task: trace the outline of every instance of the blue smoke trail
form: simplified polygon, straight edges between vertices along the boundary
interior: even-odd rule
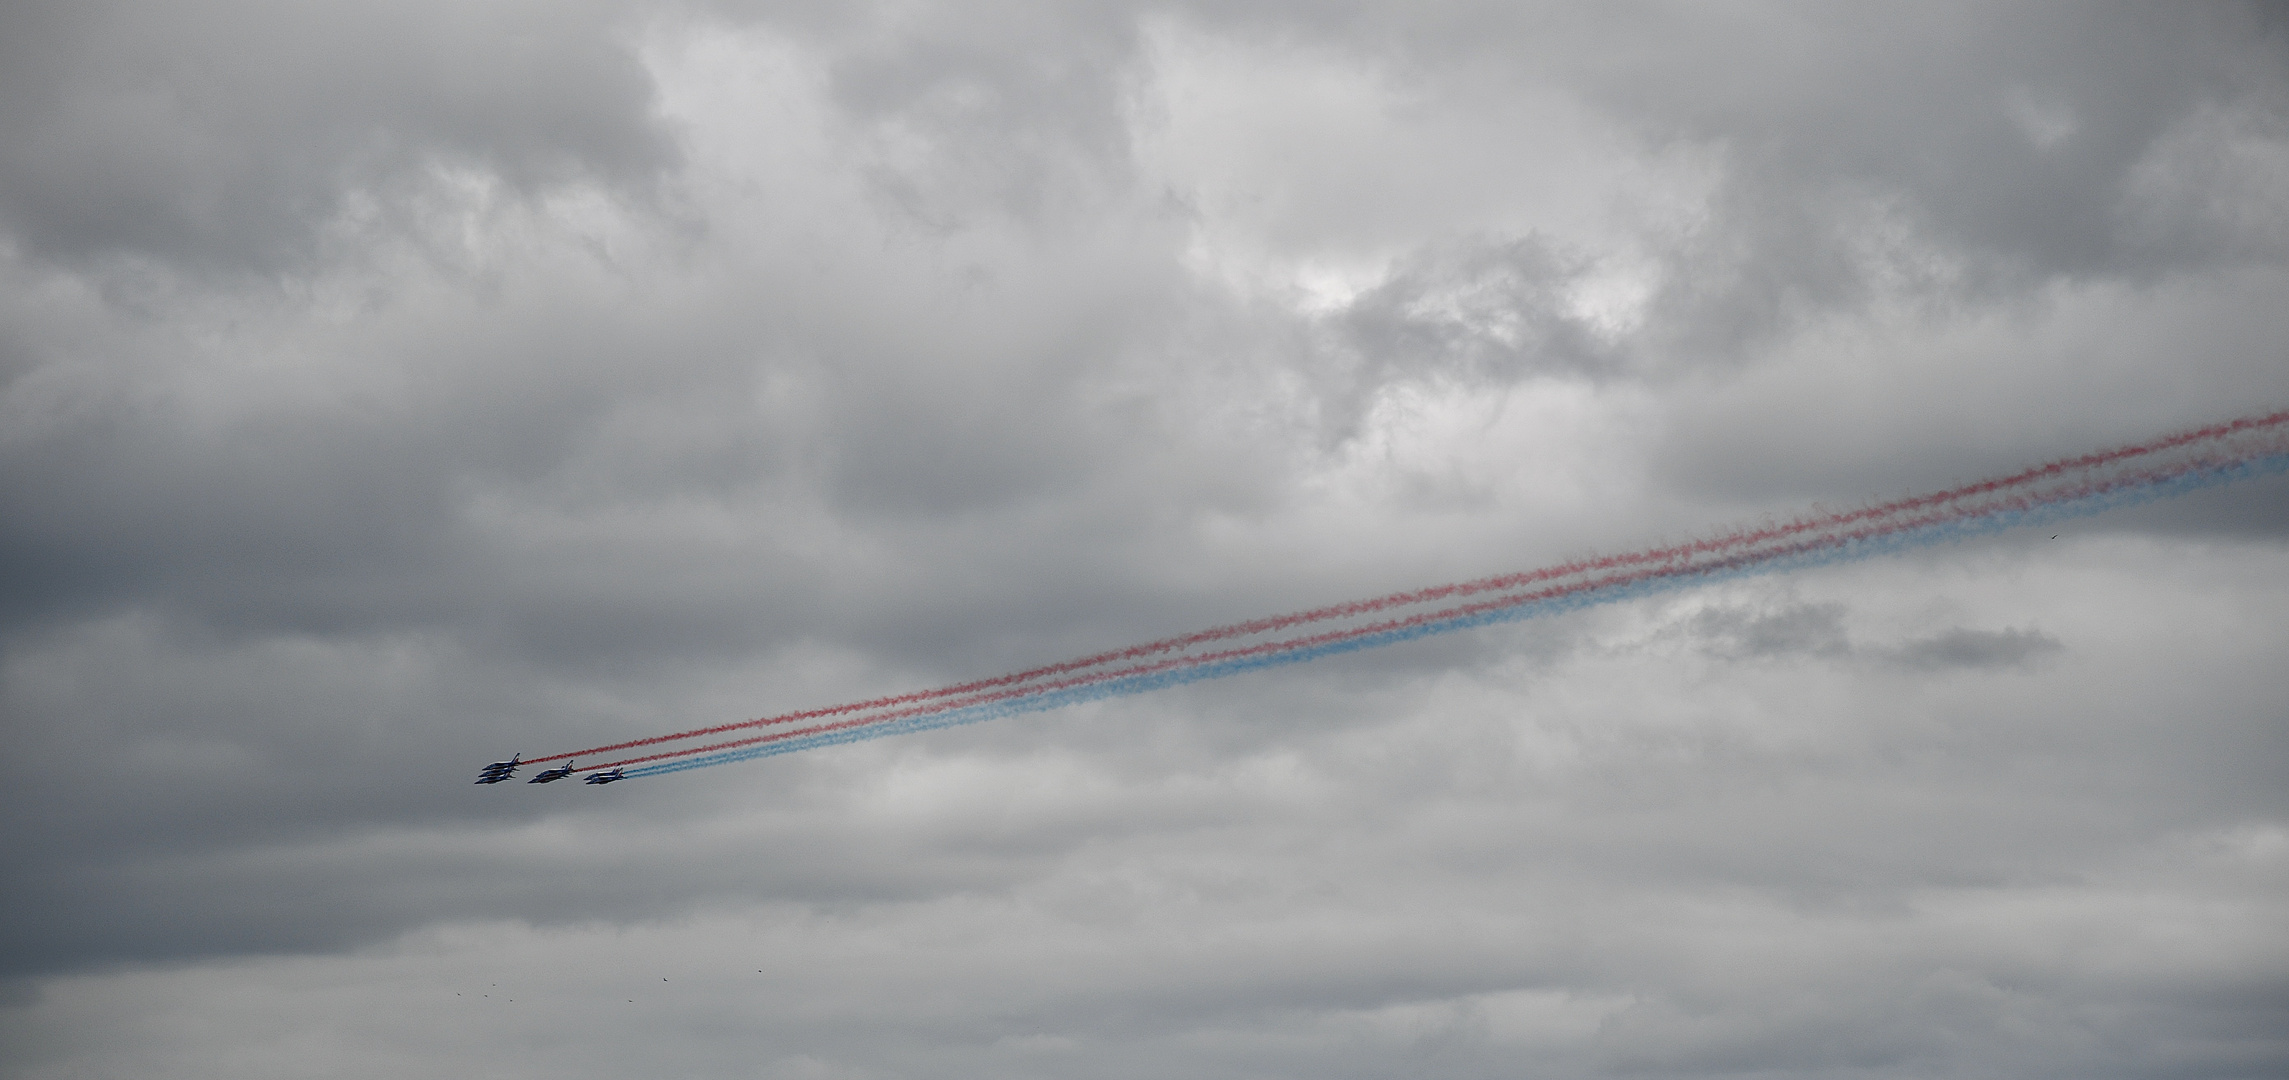
[[[1172,687],[1409,641],[1464,629],[1530,619],[1717,582],[1856,561],[1918,548],[1996,534],[2013,528],[2050,523],[2151,502],[2248,479],[2289,472],[2289,452],[2227,464],[2204,466],[2136,485],[2024,508],[1999,510],[1799,552],[1758,557],[1748,562],[1660,576],[1296,649],[1143,674],[860,727],[849,728],[628,769],[626,778],[647,777],[913,732],[962,725]]]

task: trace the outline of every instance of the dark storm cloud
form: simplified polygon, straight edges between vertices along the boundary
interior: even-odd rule
[[[390,227],[447,170],[470,169],[530,195],[562,183],[599,180],[639,191],[674,158],[672,144],[650,121],[650,83],[624,38],[628,29],[605,5],[388,5],[275,3],[143,4],[107,2],[14,5],[0,31],[0,223],[33,255],[77,266],[111,256],[137,256],[190,267],[267,271],[294,267],[317,254],[332,228]]]
[[[831,908],[914,901],[1031,876],[1083,837],[1023,837],[992,845],[954,842],[915,847],[860,824],[833,822],[811,807],[785,805],[738,834],[700,841],[679,837],[674,818],[630,826],[666,805],[617,799],[603,819],[566,809],[595,798],[595,788],[557,792],[546,810],[520,790],[522,818],[550,817],[578,841],[515,829],[472,830],[470,797],[442,816],[408,807],[394,814],[404,831],[349,833],[308,821],[279,837],[277,829],[247,829],[234,836],[170,835],[163,843],[112,845],[81,823],[58,823],[93,851],[24,851],[21,865],[37,868],[0,887],[9,910],[21,914],[0,937],[0,979],[107,963],[162,962],[222,955],[335,951],[369,945],[443,921],[523,920],[545,925],[674,918],[712,904],[766,900]],[[272,787],[276,794],[246,799],[164,788],[129,800],[202,810],[201,816],[274,814],[281,805],[309,805],[318,796],[279,771],[245,777],[206,777],[206,782]],[[326,786],[335,799],[363,803],[362,823],[384,816],[385,788],[335,774]],[[389,767],[396,778],[421,774],[418,762]],[[94,769],[84,782],[120,781],[112,770]],[[771,852],[767,866],[752,861],[757,851]]]
[[[372,360],[423,384],[396,400],[327,400],[307,410],[255,408],[225,424],[208,424],[179,398],[150,405],[138,387],[98,385],[96,407],[63,408],[22,434],[0,465],[0,490],[19,511],[0,526],[9,625],[152,605],[181,617],[250,633],[369,634],[443,626],[515,639],[564,629],[564,617],[619,591],[593,562],[610,550],[653,566],[645,598],[623,594],[639,624],[700,560],[737,559],[737,544],[645,554],[611,543],[565,543],[543,531],[521,537],[475,513],[472,495],[494,484],[548,489],[589,441],[610,438],[617,412],[630,406],[621,379],[599,374],[637,351],[617,327],[588,316],[547,308],[494,316],[518,326],[507,333],[465,312],[416,334],[414,362]],[[127,341],[115,359],[121,368],[165,379],[165,342]],[[790,584],[761,565],[742,578],[771,594]],[[717,376],[685,365],[681,371],[704,386],[736,375]],[[748,452],[767,478],[771,455],[767,444]],[[696,647],[688,632],[660,639],[668,649]],[[539,381],[497,374],[519,368],[549,373]],[[51,363],[73,371],[76,358],[61,347]],[[717,612],[700,634],[730,630]],[[503,541],[526,550],[503,566]],[[609,481],[574,468],[573,483]]]
[[[1929,669],[1962,668],[2007,668],[2024,664],[2035,658],[2062,649],[2062,644],[2057,639],[2038,631],[2011,629],[1996,631],[1982,631],[1958,628],[1932,637],[1909,642],[1899,647],[1896,654],[1898,662],[1914,668]]]
[[[1711,606],[1698,611],[1684,626],[1706,654],[1726,660],[1782,659],[1800,657],[1834,660],[1861,658],[1885,660],[1913,670],[1935,672],[1956,669],[2012,669],[2063,649],[2060,640],[2036,629],[1987,630],[1959,627],[1893,644],[1856,644],[1847,627],[1848,606],[1840,603],[1797,604],[1770,609],[1739,606]]]

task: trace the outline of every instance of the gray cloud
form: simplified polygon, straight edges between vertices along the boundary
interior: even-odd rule
[[[1652,5],[1594,17],[1527,6],[1462,3],[1401,15],[1367,4],[1299,11],[1288,5],[1244,6],[1235,20],[1269,35],[1311,27],[1348,46],[1397,61],[1427,81],[1456,66],[1516,85],[1558,81],[1581,89],[1647,141],[1707,147],[1727,166],[1713,209],[1678,249],[1679,269],[1661,291],[1662,349],[1699,362],[1769,343],[1767,335],[1836,307],[1857,307],[1890,293],[1954,304],[2037,289],[2055,279],[2149,278],[2229,262],[2279,263],[2279,207],[2257,175],[2277,176],[2249,140],[2277,141],[2285,85],[2279,58],[2285,27],[2266,5],[2124,6],[1993,13],[1968,5],[1887,9],[1785,5],[1737,18]]]
[[[994,5],[156,6],[115,3],[0,15],[0,722],[18,765],[1,791],[0,1075],[303,1075],[313,1052],[348,1075],[535,1069],[573,1075],[1416,1075],[1803,1074],[2258,1075],[2288,1059],[2273,938],[2283,841],[2281,478],[1978,543],[1441,638],[1149,696],[604,789],[471,786],[471,765],[970,678],[1225,621],[1675,539],[1718,524],[1930,488],[2282,402],[2289,77],[2267,7],[1541,9],[1517,5]],[[547,1007],[508,1017],[450,1002],[482,981]]]
[[[1778,657],[1794,655],[1843,656],[1853,649],[1843,622],[1846,608],[1841,604],[1799,604],[1776,612],[1755,612],[1731,608],[1707,608],[1694,615],[1691,629],[1704,640],[1704,649],[1729,658]]]
[[[111,3],[27,8],[9,18],[0,127],[0,217],[30,254],[75,265],[124,256],[222,270],[277,271],[319,256],[354,256],[366,229],[399,227],[453,171],[474,172],[530,197],[567,182],[601,181],[640,190],[674,159],[673,143],[651,123],[649,81],[628,45],[625,26],[603,5],[520,7],[310,5],[236,2],[187,7]]]
[[[1708,606],[1694,613],[1682,626],[1705,654],[1728,661],[1799,658],[1838,660],[1879,658],[1913,670],[1934,672],[1956,669],[2013,669],[2063,649],[2059,639],[2035,629],[1984,630],[1960,627],[1887,645],[1855,644],[1847,625],[1848,608],[1842,603],[1794,603],[1774,610],[1737,606]]]
[[[1936,670],[1950,668],[2006,668],[2022,665],[2035,658],[2063,648],[2059,640],[2038,631],[2011,629],[1999,631],[1982,631],[1958,628],[1938,635],[1905,643],[1896,651],[1899,662],[1911,667]]]
[[[1746,333],[1895,290],[1960,302],[2064,279],[2144,278],[2236,258],[2243,242],[2193,222],[2207,214],[2247,213],[2248,201],[2196,209],[2174,196],[2141,192],[2147,169],[2175,173],[2187,157],[2177,144],[2216,113],[2278,115],[2280,28],[2251,7],[2207,7],[2024,12],[1989,21],[1967,7],[1905,10],[1784,9],[1765,24],[1701,25],[1734,48],[1710,48],[1708,38],[1679,36],[1660,59],[1674,66],[1666,79],[1611,78],[1603,88],[1654,136],[1713,143],[1733,167],[1719,200],[1728,207],[1664,299],[1698,335]],[[1680,346],[1722,346],[1724,339],[1693,335]]]
[[[1335,404],[1331,415],[1346,418],[1340,430],[1351,435],[1373,396],[1396,381],[1454,378],[1486,386],[1509,385],[1532,377],[1605,375],[1617,361],[1588,321],[1568,309],[1566,291],[1584,276],[1585,267],[1573,265],[1547,243],[1528,237],[1504,241],[1482,240],[1414,253],[1378,285],[1346,304],[1340,315],[1343,349],[1356,356],[1356,390]]]

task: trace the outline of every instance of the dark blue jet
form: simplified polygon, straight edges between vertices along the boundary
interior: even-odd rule
[[[521,753],[507,760],[491,763],[484,767],[479,778],[473,783],[480,784],[496,784],[511,778],[520,762]]]

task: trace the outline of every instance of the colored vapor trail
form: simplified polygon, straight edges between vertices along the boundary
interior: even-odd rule
[[[1724,580],[1842,562],[2081,516],[2289,469],[2289,410],[2207,426],[2059,461],[1948,490],[1650,549],[1366,599],[1222,626],[990,678],[927,690],[689,730],[526,760],[531,763],[638,752],[580,770],[622,769],[627,778],[657,775],[823,746],[968,723],[1169,687],[1491,624],[1521,620]]]

